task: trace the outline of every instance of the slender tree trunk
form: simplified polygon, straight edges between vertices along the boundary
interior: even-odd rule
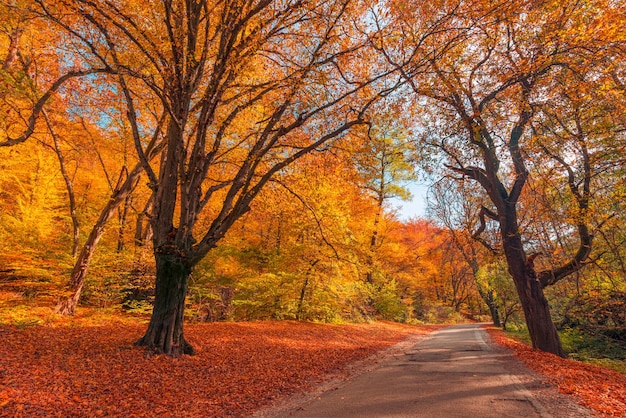
[[[378,242],[378,232],[380,221],[382,214],[382,209],[384,201],[384,195],[381,191],[377,203],[377,212],[374,220],[374,224],[372,234],[370,239],[369,254],[367,258],[368,271],[366,274],[366,282],[373,285],[374,267],[374,257],[376,249]]]
[[[193,347],[185,341],[183,329],[185,301],[191,268],[176,248],[155,252],[156,266],[156,290],[154,306],[149,326],[144,336],[134,344],[147,347],[149,352],[156,354],[166,354],[176,358],[184,354],[195,355]]]
[[[447,226],[452,235],[454,244],[461,253],[466,262],[469,266],[472,272],[473,277],[480,296],[487,306],[490,312],[490,315],[495,326],[500,327],[502,326],[498,309],[493,290],[485,290],[481,288],[478,278],[479,269],[480,269],[475,249],[471,244],[468,250],[463,246],[454,228]]]
[[[105,229],[105,226],[109,219],[114,215],[116,207],[113,203],[115,201],[110,201],[102,212],[99,218],[90,233],[73,268],[67,287],[67,295],[61,297],[57,303],[55,310],[58,313],[64,315],[72,315],[74,314],[84,286],[84,280],[88,270],[89,264],[99,241]]]
[[[302,311],[307,289],[308,288],[309,280],[309,275],[305,273],[305,278],[302,286],[301,289],[297,307],[296,318],[298,321],[302,320]]]
[[[135,245],[140,247],[145,245],[145,243],[151,240],[152,236],[152,226],[150,222],[145,222],[146,218],[148,218],[148,214],[151,213],[153,205],[154,199],[154,194],[152,194],[145,206],[143,210],[139,213],[136,220],[135,237]]]
[[[480,291],[482,297],[484,301],[487,305],[493,322],[495,326],[500,327],[502,326],[500,318],[499,311],[494,297],[494,293],[491,289],[490,291],[484,292],[484,296]]]
[[[72,180],[67,170],[65,159],[60,144],[60,140],[54,129],[50,120],[48,117],[47,112],[42,111],[45,120],[54,143],[54,149],[58,159],[62,176],[63,177],[68,195],[70,214],[73,229],[72,250],[72,257],[76,258],[79,246],[80,226],[77,214],[77,207],[74,189]]]
[[[474,252],[473,251],[471,256],[465,254],[462,248],[463,247],[459,247],[461,250],[471,268],[475,283],[479,294],[481,298],[487,306],[490,312],[490,315],[495,326],[501,327],[502,325],[498,308],[497,303],[494,296],[494,291],[490,289],[486,290],[482,289],[479,284],[478,275],[479,269],[479,265]]]
[[[311,271],[320,260],[318,259],[310,264],[310,266],[305,274],[305,279],[302,287],[300,292],[300,296],[298,302],[296,317],[297,320],[302,320],[302,313],[304,302],[306,296],[306,292],[308,288]]]
[[[118,213],[119,225],[118,233],[117,252],[120,253],[124,250],[124,233],[126,228],[127,222],[128,211],[130,206],[131,195],[127,195],[125,199],[124,198],[124,203],[123,207],[118,209]]]
[[[107,223],[116,212],[118,207],[135,188],[143,170],[139,164],[128,176],[125,182],[121,185],[120,189],[115,192],[101,213],[90,233],[76,261],[68,282],[68,288],[67,295],[61,297],[58,302],[55,308],[56,312],[63,315],[73,315],[84,287],[84,281],[91,259],[99,241],[103,234]]]

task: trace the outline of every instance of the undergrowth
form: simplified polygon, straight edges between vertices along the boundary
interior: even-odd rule
[[[612,369],[624,374],[626,374],[626,344],[617,340],[612,339],[602,335],[596,335],[585,333],[575,329],[568,328],[558,332],[559,333],[563,347],[568,354],[570,358],[590,364],[594,364]],[[531,340],[526,328],[521,327],[506,330],[507,334],[531,346]]]

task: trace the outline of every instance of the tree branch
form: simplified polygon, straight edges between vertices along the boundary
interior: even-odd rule
[[[37,120],[46,103],[57,90],[67,81],[71,79],[95,74],[102,73],[114,73],[110,68],[99,68],[97,69],[71,71],[59,77],[45,93],[39,99],[34,106],[31,115],[28,120],[28,124],[26,130],[19,136],[14,138],[8,137],[7,140],[0,142],[0,147],[17,145],[27,140],[34,132]]]
[[[486,240],[481,237],[481,233],[482,234],[486,228],[486,217],[499,222],[499,218],[498,214],[492,211],[484,206],[482,206],[478,214],[480,224],[477,229],[470,237],[480,243],[492,253],[494,254],[498,254],[498,251],[489,244]]]

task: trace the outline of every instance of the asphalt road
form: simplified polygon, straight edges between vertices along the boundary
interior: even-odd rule
[[[515,362],[509,353],[493,349],[484,341],[488,338],[479,325],[469,324],[449,327],[437,331],[429,337],[382,361],[378,366],[312,398],[291,405],[286,409],[274,411],[271,416],[298,417],[463,417],[529,417],[556,418],[589,416],[587,412],[580,410],[574,405],[566,412],[554,414],[554,405],[549,409],[519,381],[520,373],[512,371],[511,363]]]

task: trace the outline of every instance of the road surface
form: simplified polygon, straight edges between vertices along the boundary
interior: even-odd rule
[[[284,406],[256,415],[260,417],[317,417],[391,417],[395,418],[414,417],[524,417],[560,418],[593,416],[590,412],[579,407],[534,376],[529,378],[530,373],[506,351],[487,345],[488,336],[479,324],[468,324],[444,328],[382,361],[375,367],[308,399],[296,399]]]

